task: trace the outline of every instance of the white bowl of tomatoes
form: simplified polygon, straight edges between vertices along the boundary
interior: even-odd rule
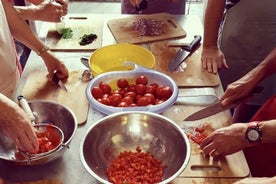
[[[147,111],[157,113],[161,113],[163,112],[174,104],[177,98],[178,94],[178,87],[174,81],[168,76],[160,72],[140,66],[130,62],[126,62],[125,64],[134,65],[134,69],[129,71],[116,71],[104,73],[97,76],[90,81],[87,87],[86,91],[86,95],[88,100],[92,107],[101,112],[105,114],[111,114],[116,112],[131,111]]]

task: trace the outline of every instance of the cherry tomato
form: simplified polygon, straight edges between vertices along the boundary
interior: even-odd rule
[[[155,94],[155,92],[156,88],[153,86],[146,86],[145,94],[146,93]]]
[[[103,94],[103,91],[98,87],[96,86],[92,88],[91,93],[92,95],[95,99],[102,98]]]
[[[136,97],[136,92],[128,91],[130,92],[126,92],[124,95],[124,97],[129,96],[133,99],[137,98]]]
[[[103,92],[105,94],[110,94],[111,92],[111,88],[108,84],[104,82],[100,82],[99,87]]]
[[[126,79],[122,78],[117,81],[117,86],[120,88],[127,88],[129,85],[129,83]]]
[[[142,96],[144,97],[142,97],[137,101],[137,105],[140,106],[147,106],[151,103],[150,102],[149,98]]]
[[[110,100],[108,97],[104,97],[100,99],[99,98],[99,102],[103,103],[102,104],[110,106],[111,105]]]
[[[135,101],[134,100],[131,96],[125,96],[122,100],[121,102],[126,102],[128,106],[129,105],[131,104]]]
[[[148,81],[148,78],[146,76],[142,75],[140,77],[139,75],[136,79],[136,83],[137,85],[140,84],[147,85]]]
[[[122,101],[118,104],[118,107],[128,107],[129,106],[126,102]]]
[[[155,96],[154,95],[150,93],[146,93],[145,95],[144,93],[144,97],[148,98],[148,101],[151,103],[149,104],[153,104],[151,105],[155,104]]]
[[[116,93],[117,94],[111,94],[113,95],[109,96],[110,104],[115,107],[118,106],[118,105],[121,101],[122,100],[122,96],[121,95]]]
[[[156,89],[156,96],[161,99],[166,99],[170,98],[173,92],[171,88],[167,86],[158,86]]]
[[[130,92],[136,92],[136,84],[129,84],[128,88],[127,86],[127,91]]]
[[[153,83],[148,86],[152,86],[156,89],[158,86],[158,84],[157,83]]]
[[[147,87],[143,84],[138,84],[136,87],[136,94],[139,95],[144,95],[146,88]]]

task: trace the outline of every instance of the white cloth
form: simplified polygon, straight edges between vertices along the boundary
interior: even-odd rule
[[[180,14],[185,14],[185,0],[178,0],[178,2],[171,2],[174,0],[147,0],[148,2],[148,7],[140,12],[138,13],[146,14],[161,13]],[[121,0],[121,12],[124,14],[136,14],[139,12],[135,11],[135,7],[130,3],[130,0]]]
[[[256,66],[269,54],[276,45],[276,0],[240,0],[238,3],[227,11],[222,31],[220,35],[220,46],[225,56],[227,62],[230,68],[229,69],[221,70],[219,74],[224,88],[229,84],[240,78]],[[273,75],[262,82],[261,84],[264,88],[260,95],[256,95],[256,98],[251,101],[251,104],[259,105],[264,103],[271,96],[276,93],[276,75]]]
[[[16,60],[16,56],[13,39],[11,36],[10,30],[7,22],[5,12],[2,5],[2,1],[0,0],[0,92],[10,98],[12,98],[15,88],[20,76]]]

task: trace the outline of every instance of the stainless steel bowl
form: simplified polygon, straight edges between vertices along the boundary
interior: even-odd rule
[[[29,102],[30,107],[34,114],[36,123],[51,123],[59,127],[62,131],[64,135],[64,140],[62,145],[58,149],[51,153],[47,155],[39,157],[32,157],[28,158],[20,157],[16,156],[16,150],[15,146],[12,141],[8,138],[0,131],[0,158],[9,161],[14,162],[21,165],[40,165],[45,164],[54,160],[61,157],[68,148],[70,142],[75,134],[77,127],[77,121],[75,116],[73,112],[67,107],[56,102],[45,100],[34,100]]]
[[[162,184],[168,183],[174,179],[180,174],[181,174],[187,165],[190,157],[190,144],[187,137],[181,129],[172,121],[161,115],[149,112],[134,111],[136,112],[119,112],[105,117],[94,124],[89,128],[81,143],[80,151],[81,161],[84,166],[90,175],[102,183],[109,183],[105,172],[110,162],[122,151],[134,151],[138,145],[143,151],[149,151],[155,158],[160,159],[165,167]]]

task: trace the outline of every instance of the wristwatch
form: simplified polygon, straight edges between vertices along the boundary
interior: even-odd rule
[[[251,143],[255,143],[257,142],[261,143],[262,137],[262,132],[259,126],[259,124],[260,122],[255,121],[253,122],[248,123],[248,125],[245,135],[246,139]]]

